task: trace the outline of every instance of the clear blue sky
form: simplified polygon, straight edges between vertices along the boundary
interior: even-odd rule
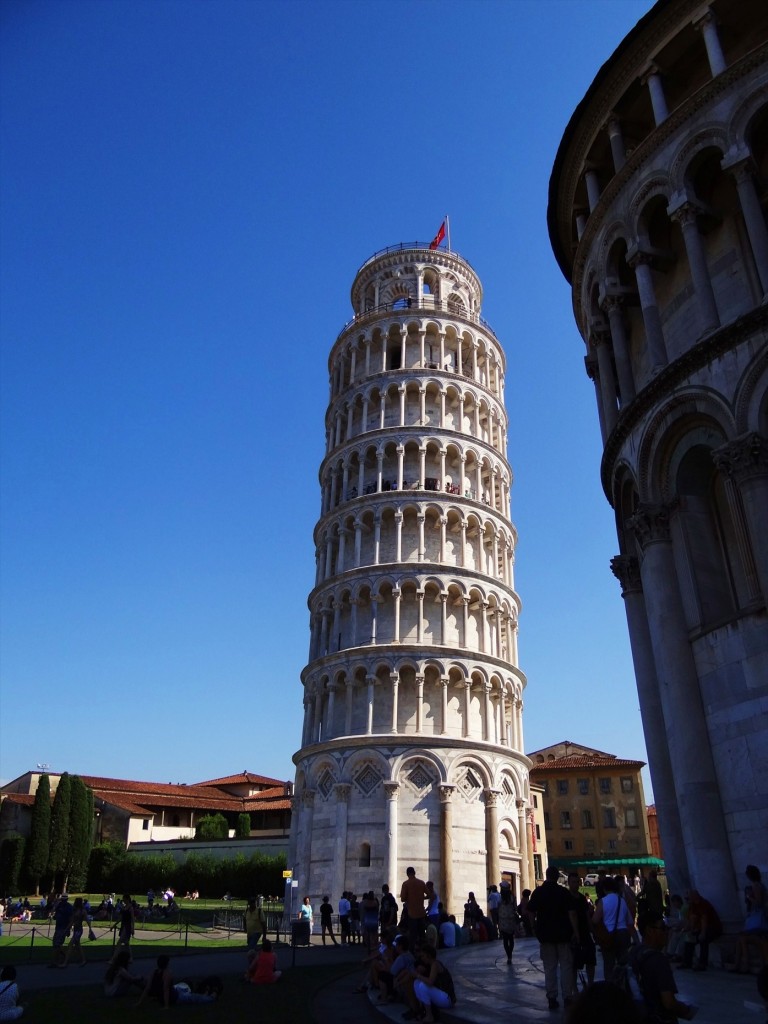
[[[545,220],[548,177],[565,124],[599,68],[651,3],[647,0],[567,0],[184,2],[21,2],[6,0],[0,7],[2,114],[2,293],[2,661],[0,776],[5,781],[40,763],[71,772],[162,781],[198,781],[244,769],[291,779],[302,726],[301,672],[309,649],[307,595],[314,581],[313,527],[319,514],[318,466],[323,453],[328,351],[351,312],[348,291],[357,268],[375,250],[400,241],[429,240],[449,212],[453,247],[472,263],[485,285],[484,314],[505,344],[514,519],[519,532],[516,577],[522,603],[519,662],[528,679],[523,720],[528,751],[565,738],[645,761],[623,604],[608,562],[617,551],[612,514],[599,485],[599,425],[567,286],[550,252]]]

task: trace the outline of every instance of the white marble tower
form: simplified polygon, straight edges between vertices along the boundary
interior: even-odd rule
[[[329,358],[330,398],[325,421],[326,453],[320,468],[321,514],[315,530],[317,582],[309,597],[311,636],[308,664],[304,670],[304,724],[301,748],[293,758],[297,766],[290,860],[301,894],[338,896],[345,888],[359,893],[387,882],[396,893],[410,863],[422,878],[432,878],[448,910],[459,911],[470,888],[479,893],[509,871],[518,891],[532,880],[527,757],[523,754],[522,697],[526,682],[517,662],[518,600],[513,573],[516,534],[510,519],[511,470],[507,461],[507,417],[504,407],[505,356],[495,333],[481,317],[482,286],[471,266],[456,253],[417,243],[387,248],[368,259],[357,273],[350,293],[354,315],[333,344]]]

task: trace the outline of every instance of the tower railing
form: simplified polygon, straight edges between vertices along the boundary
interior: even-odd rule
[[[459,253],[455,250],[436,247],[432,248],[431,243],[419,242],[415,242],[401,243],[389,246],[377,251],[364,261],[356,273],[359,274],[361,270],[373,261],[384,255],[404,251],[419,250],[453,256],[459,259],[469,267],[475,274],[477,273],[471,263]]]
[[[356,314],[348,321],[344,325],[337,335],[336,342],[352,325],[361,325],[387,312],[407,314],[412,311],[444,312],[459,319],[480,325],[495,340],[500,343],[495,331],[485,319],[478,314],[470,312],[453,302],[437,299],[432,296],[424,296],[422,300],[404,299],[399,299],[394,302],[371,305],[362,312]]]

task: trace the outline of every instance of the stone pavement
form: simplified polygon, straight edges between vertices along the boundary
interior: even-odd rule
[[[511,967],[507,965],[500,942],[485,943],[439,953],[452,973],[457,991],[457,1004],[452,1011],[443,1013],[443,1021],[459,1024],[487,1024],[493,1020],[527,1024],[546,1021],[550,1024],[567,1024],[564,1010],[549,1012],[544,992],[543,971],[535,939],[518,939]],[[290,967],[295,955],[295,965],[348,962],[351,972],[318,992],[313,1009],[317,1024],[358,1024],[362,1021],[400,1024],[405,1007],[401,1004],[377,1005],[374,993],[369,996],[352,992],[363,979],[362,947],[322,947],[315,936],[311,947],[276,946],[280,968]],[[697,1024],[764,1024],[768,1015],[757,994],[755,976],[731,975],[717,967],[703,973],[675,971],[680,1000],[698,1005]],[[22,991],[99,984],[106,966],[103,960],[64,970],[52,970],[43,965],[19,965],[18,978]],[[208,974],[233,975],[245,965],[245,953],[242,945],[235,951],[210,952],[173,956],[172,965],[176,977],[200,977]],[[136,968],[141,972],[150,968],[153,958],[137,959]]]

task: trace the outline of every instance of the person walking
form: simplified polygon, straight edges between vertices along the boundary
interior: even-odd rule
[[[333,931],[332,920],[333,908],[327,895],[322,898],[320,909],[321,932],[322,944],[326,946],[326,934],[329,936],[334,946],[338,945]]]
[[[570,1005],[574,995],[573,956],[571,944],[574,938],[578,939],[578,927],[576,915],[569,892],[558,884],[559,870],[554,866],[548,866],[545,881],[531,894],[528,909],[535,917],[534,931],[540,945],[540,951],[544,969],[546,994],[550,1011],[558,1009],[558,974],[564,1005]]]
[[[515,931],[519,920],[519,916],[513,900],[510,887],[502,885],[500,896],[500,901],[497,911],[498,926],[507,960],[507,965],[511,964],[512,954],[514,949]]]

